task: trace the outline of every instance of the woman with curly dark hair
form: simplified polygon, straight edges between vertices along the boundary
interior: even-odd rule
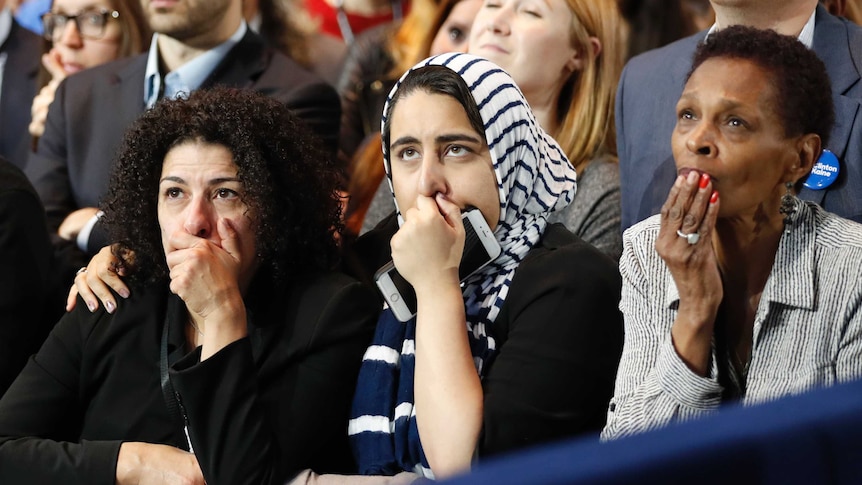
[[[360,358],[371,337],[378,307],[372,291],[347,277],[329,271],[337,250],[332,234],[339,228],[340,207],[336,194],[337,169],[308,140],[312,139],[285,105],[256,93],[216,88],[192,93],[189,99],[164,101],[145,114],[126,135],[103,209],[115,240],[133,251],[118,251],[121,273],[129,272],[130,296],[118,307],[115,296],[103,311],[81,303],[61,321],[0,402],[0,483],[72,481],[83,483],[171,483],[182,478],[191,483],[282,483],[302,467],[344,473],[352,468],[344,430]]]

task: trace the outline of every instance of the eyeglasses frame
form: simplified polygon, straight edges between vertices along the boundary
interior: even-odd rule
[[[43,27],[45,27],[46,19],[54,17],[65,19],[62,24],[62,29],[60,35],[56,35],[57,27],[55,23],[54,30],[50,32],[45,28],[42,36],[49,41],[56,42],[62,38],[62,32],[68,25],[68,21],[73,21],[77,30],[79,35],[84,38],[96,40],[101,39],[104,35],[109,19],[119,19],[120,13],[116,10],[112,10],[104,8],[86,9],[74,15],[68,15],[50,12],[47,12],[41,16]],[[104,23],[101,28],[101,32],[99,36],[85,35],[82,31],[79,18],[91,13],[99,13],[104,19]]]

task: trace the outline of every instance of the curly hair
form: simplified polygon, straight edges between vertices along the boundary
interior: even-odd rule
[[[834,121],[834,110],[830,82],[825,66],[815,53],[806,47],[794,37],[782,35],[770,30],[762,30],[746,26],[737,25],[723,29],[709,36],[707,41],[699,45],[694,55],[692,67],[686,79],[704,62],[713,58],[729,58],[746,60],[758,66],[769,74],[774,91],[773,106],[782,123],[786,137],[810,133],[819,135],[823,146],[827,146]]]
[[[268,267],[273,284],[282,285],[309,270],[328,268],[335,263],[338,252],[335,234],[342,229],[340,201],[335,189],[339,180],[339,170],[317,143],[313,135],[283,103],[252,91],[218,87],[194,92],[187,99],[163,100],[139,118],[126,133],[111,176],[108,193],[102,205],[111,239],[135,250],[133,267],[132,283],[137,284],[165,277],[168,273],[157,216],[158,186],[164,159],[170,149],[184,142],[197,141],[222,145],[232,153],[243,188],[243,201],[254,215],[253,224],[261,269]]]

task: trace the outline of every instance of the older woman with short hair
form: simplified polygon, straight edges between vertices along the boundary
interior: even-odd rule
[[[856,378],[862,374],[862,227],[794,197],[797,189],[815,164],[828,164],[829,152],[820,153],[828,139],[834,119],[829,79],[822,61],[796,39],[739,25],[719,31],[698,48],[685,89],[677,105],[677,124],[671,139],[678,175],[660,214],[635,225],[624,234],[624,251],[620,267],[624,279],[621,306],[625,319],[625,346],[603,436],[609,439],[709,413],[729,402],[757,403]]]

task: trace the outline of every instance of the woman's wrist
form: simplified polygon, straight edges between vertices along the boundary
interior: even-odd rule
[[[442,270],[424,273],[412,284],[417,296],[417,300],[426,295],[431,298],[439,297],[440,293],[447,289],[455,289],[460,296],[460,282],[457,268],[450,268]]]
[[[123,442],[120,447],[117,460],[116,473],[116,481],[117,485],[134,484],[138,483],[140,465],[142,461],[140,451],[139,443],[131,442]]]

